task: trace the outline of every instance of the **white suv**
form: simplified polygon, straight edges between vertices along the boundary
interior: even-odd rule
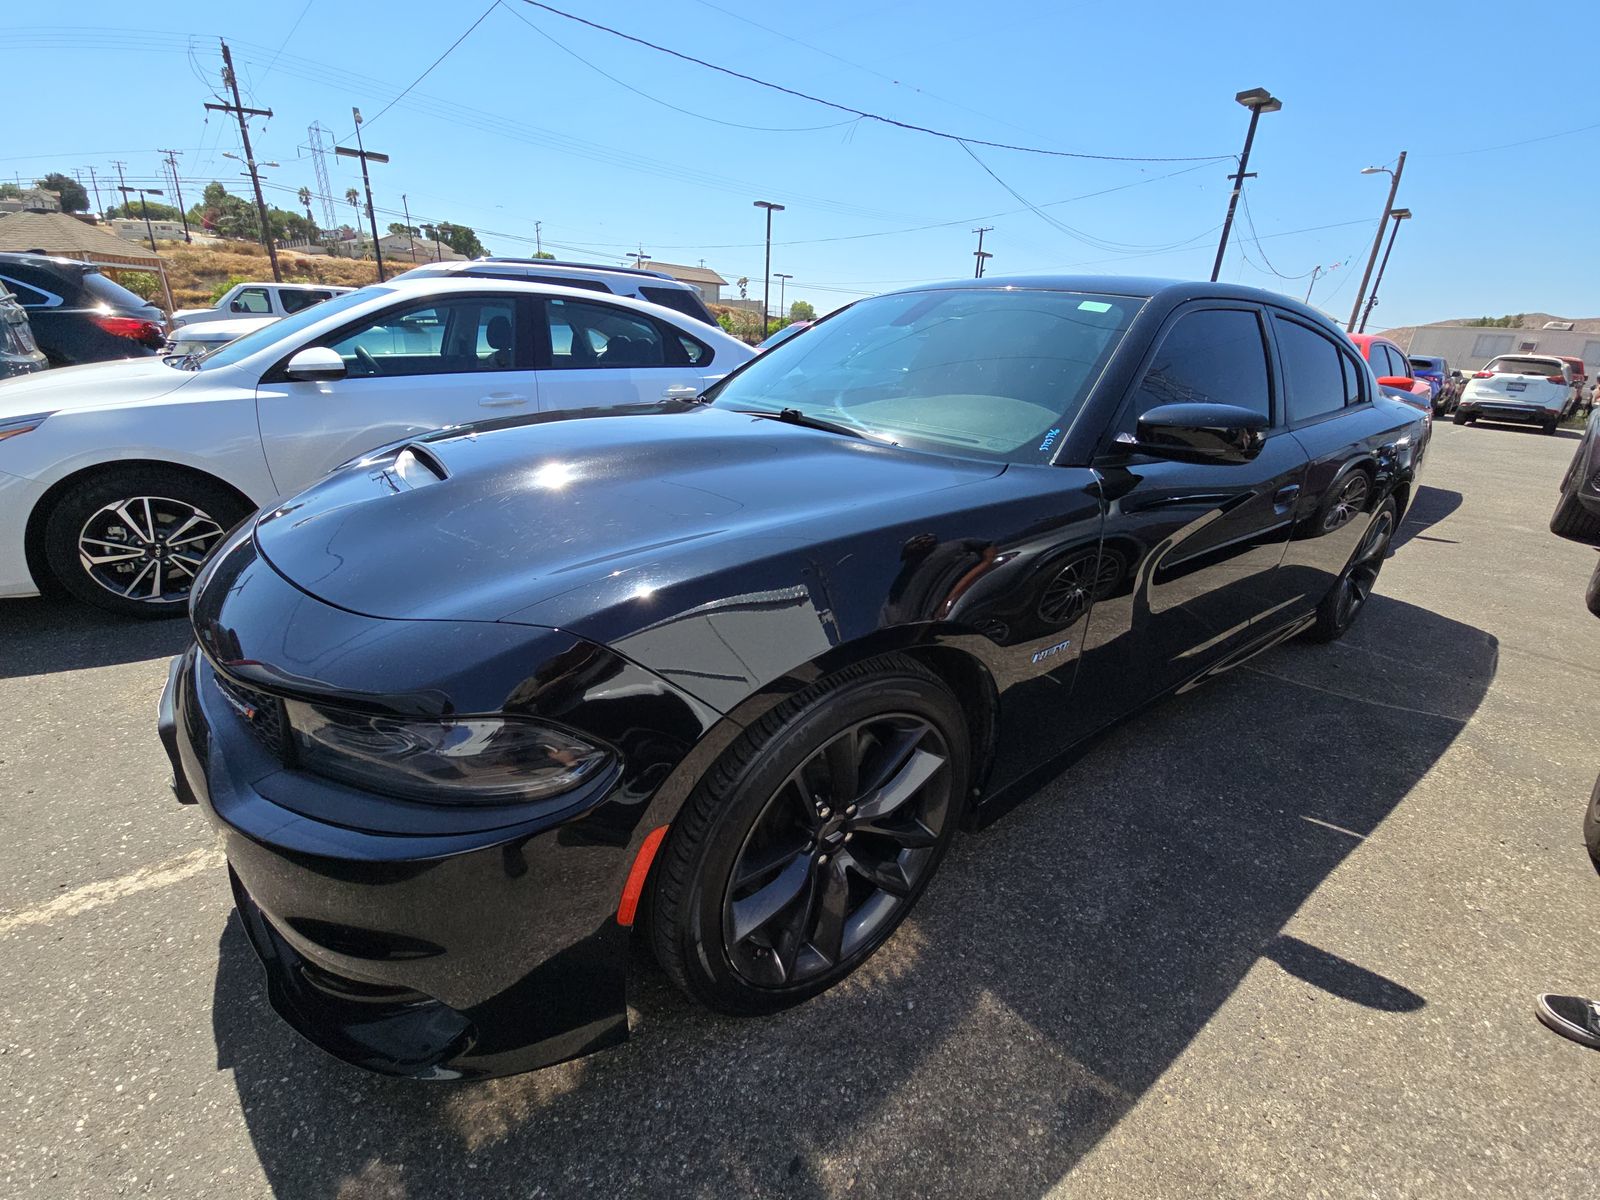
[[[355,289],[348,287],[328,285],[269,283],[241,283],[230,289],[211,308],[179,309],[173,313],[169,324],[173,329],[195,321],[217,321],[289,315]]]
[[[716,327],[717,321],[698,292],[691,286],[661,272],[644,269],[566,262],[557,260],[502,257],[485,257],[472,260],[430,263],[406,271],[402,277],[464,277],[514,279],[546,285],[574,287],[638,299],[662,305]]]
[[[744,343],[668,308],[588,291],[500,280],[407,277],[349,293],[288,316],[203,356],[139,359],[62,369],[0,383],[0,597],[34,595],[51,576],[80,598],[115,612],[153,616],[181,613],[199,563],[230,526],[275,496],[298,492],[334,467],[377,446],[446,426],[520,415],[683,403],[754,354]]]
[[[1452,418],[1456,425],[1470,424],[1478,419],[1540,424],[1546,434],[1554,434],[1559,423],[1575,406],[1571,368],[1561,358],[1531,354],[1515,354],[1495,357],[1482,369],[1469,377]]]

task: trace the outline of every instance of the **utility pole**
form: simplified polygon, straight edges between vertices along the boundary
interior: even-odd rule
[[[410,258],[414,265],[416,261],[416,253],[415,242],[409,215],[408,196],[403,193],[402,200],[407,232],[408,244],[410,251]]]
[[[119,181],[119,185],[118,190],[122,195],[124,206],[127,202],[127,190],[124,173],[125,161],[113,160],[112,164],[116,169]]]
[[[784,211],[785,205],[759,200],[752,205],[766,209],[766,224],[762,335],[764,339],[770,332],[770,293],[772,214],[776,211]]]
[[[1277,112],[1283,104],[1262,87],[1236,93],[1236,102],[1251,109],[1251,115],[1237,173],[1229,177],[1234,182],[1217,252],[1210,278],[1211,282],[1217,282],[1223,262],[1232,225],[1244,182],[1248,178],[1254,177],[1254,173],[1248,172],[1248,163],[1259,118],[1263,112]]]
[[[365,151],[361,136],[362,117],[358,108],[352,108],[356,129],[357,149],[352,150],[346,147],[336,146],[335,151],[338,156],[359,158],[361,164],[368,216],[374,243],[374,250],[377,267],[378,281],[382,283],[386,279],[377,230],[375,211],[372,200],[368,167],[368,160],[387,164],[390,160],[386,154]]]
[[[627,252],[625,257],[630,258],[635,260],[634,265],[636,269],[643,269],[646,262],[651,260],[653,256],[642,252],[642,244],[637,252]]]
[[[983,277],[985,259],[993,255],[986,255],[983,249],[984,236],[987,232],[992,231],[994,227],[980,227],[972,231],[977,234],[978,238],[977,248],[975,252],[975,268],[974,279]]]
[[[793,274],[781,273],[776,273],[774,276],[780,280],[780,294],[779,319],[781,320],[786,311],[785,304],[785,295],[786,283],[788,279],[793,277]]]
[[[542,255],[542,221],[535,220],[536,240],[536,255]]]
[[[182,152],[178,150],[168,149],[160,152],[166,156],[164,160],[170,169],[174,192],[183,225],[186,243],[192,244],[192,238],[182,198],[177,163],[176,159]]]
[[[261,239],[267,251],[275,281],[281,282],[282,278],[260,180],[249,137],[247,116],[259,116],[272,117],[272,110],[243,107],[229,46],[224,39],[221,43],[221,51],[224,63],[224,82],[231,90],[233,101],[231,105],[205,102],[204,109],[232,113],[238,120],[245,160],[252,182],[261,231]]]
[[[1362,174],[1386,173],[1391,175],[1391,184],[1381,219],[1377,229],[1364,273],[1347,325],[1347,332],[1354,331],[1383,240],[1383,234],[1394,208],[1394,203],[1408,152],[1401,151],[1394,171],[1381,167],[1362,168]]]
[[[1389,258],[1394,246],[1400,223],[1413,215],[1408,208],[1397,208],[1392,211],[1391,216],[1394,222],[1388,242],[1362,316],[1358,332],[1364,333],[1372,310],[1377,302],[1378,292],[1382,282]]]
[[[1316,281],[1322,272],[1322,267],[1319,265],[1314,267],[1311,280],[1308,286],[1304,302],[1308,304]]]
[[[103,217],[104,211],[101,202],[98,186],[97,177],[94,166],[88,167],[91,179],[91,185],[94,192],[96,212]]]
[[[141,209],[141,215],[146,225],[148,238],[152,253],[158,253],[145,198],[147,194],[162,195],[162,189],[134,188],[123,185],[119,189],[124,199],[124,209],[128,207],[127,197],[129,193],[136,193],[140,195]]]

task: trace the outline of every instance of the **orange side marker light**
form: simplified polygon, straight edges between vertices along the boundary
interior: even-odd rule
[[[652,862],[669,827],[664,825],[651,831],[646,837],[637,854],[626,881],[617,913],[617,922],[627,928],[632,926]]]

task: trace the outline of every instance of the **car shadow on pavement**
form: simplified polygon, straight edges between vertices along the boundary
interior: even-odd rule
[[[1539,426],[1513,422],[1496,423],[1483,421],[1480,417],[1475,424],[1485,429],[1503,432],[1511,432],[1528,436],[1552,436],[1559,439],[1582,440],[1583,428],[1558,427],[1553,435],[1545,435]]]
[[[958,1194],[1034,1198],[1048,1191],[1153,1088],[1252,970],[1281,971],[1382,1023],[1415,1020],[1427,997],[1284,929],[1313,892],[1407,796],[1475,712],[1497,670],[1497,642],[1483,631],[1378,595],[1346,641],[1325,647],[1293,642],[1191,694],[1165,702],[1103,737],[1027,802],[983,833],[959,839],[913,916],[857,977],[780,1016],[739,1021],[693,1007],[637,952],[633,983],[634,1037],[625,1047],[539,1073],[469,1085],[425,1084],[374,1077],[330,1060],[301,1041],[266,1008],[262,977],[234,917],[222,934],[213,1019],[220,1068],[231,1070],[255,1150],[276,1196],[351,1200],[529,1195],[850,1197]],[[1229,1022],[1259,1022],[1259,1038],[1287,1037],[1297,1017],[1238,1009]]]
[[[1399,548],[1412,538],[1445,519],[1459,509],[1464,499],[1460,492],[1423,485],[1419,488],[1409,504],[1391,543],[1391,551]]]
[[[186,619],[140,620],[117,616],[64,597],[44,597],[33,599],[0,601],[0,678],[26,677],[173,656],[181,652],[190,638],[190,626]]]

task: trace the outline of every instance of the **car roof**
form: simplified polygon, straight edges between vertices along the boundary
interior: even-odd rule
[[[652,286],[660,285],[690,291],[695,290],[688,284],[662,272],[644,269],[544,259],[491,256],[465,260],[420,264],[415,269],[436,278],[454,274],[462,274],[487,267],[496,267],[557,274],[616,276]],[[479,278],[491,278],[495,276],[483,275]]]
[[[1160,299],[1171,306],[1191,300],[1218,299],[1271,304],[1326,325],[1337,327],[1329,316],[1287,295],[1258,288],[1226,283],[1153,277],[1097,275],[1042,274],[1014,276],[986,276],[981,279],[953,279],[900,290],[904,292],[969,289],[1026,289],[1094,293],[1144,299]]]
[[[0,263],[9,263],[65,269],[75,269],[79,271],[98,270],[95,266],[76,259],[44,253],[20,252],[0,252]]]

